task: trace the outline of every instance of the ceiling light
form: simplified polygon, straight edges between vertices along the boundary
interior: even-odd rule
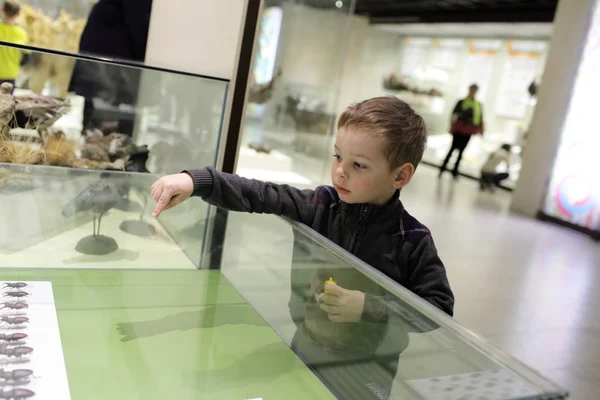
[[[337,8],[341,8],[343,6],[343,2],[339,0],[337,1],[336,1],[335,5]]]

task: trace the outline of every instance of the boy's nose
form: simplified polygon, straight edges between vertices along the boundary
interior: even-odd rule
[[[336,174],[337,172],[338,177],[345,179],[347,178],[347,174],[346,173],[342,167],[343,166],[339,166],[337,169]]]

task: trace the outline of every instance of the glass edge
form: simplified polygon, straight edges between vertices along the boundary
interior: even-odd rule
[[[404,300],[408,300],[409,304],[417,310],[441,326],[446,328],[484,355],[520,374],[542,389],[550,392],[559,398],[566,398],[568,391],[545,377],[484,338],[462,326],[457,321],[396,282],[381,272],[377,270],[304,224],[297,222],[286,217],[280,217],[297,230],[301,232],[338,257],[347,262],[369,278],[379,284],[391,293]]]
[[[120,66],[143,69],[188,76],[229,83],[230,79],[211,76],[183,71],[162,67],[154,66],[139,62],[103,56],[83,53],[71,53],[63,51],[13,43],[0,40],[0,46],[20,49],[34,52],[41,53],[96,62],[100,62]]]
[[[25,172],[31,172],[28,170],[39,170],[60,171],[61,176],[67,176],[72,172],[77,174],[85,172],[89,175],[100,175],[104,174],[117,175],[142,176],[158,176],[161,174],[140,172],[115,170],[93,169],[70,167],[65,167],[52,165],[32,164],[21,164],[0,162],[0,166],[10,170],[22,169]]]
[[[184,268],[170,269],[148,268],[133,268],[111,267],[77,268],[61,266],[50,266],[42,267],[38,266],[30,267],[8,267],[0,266],[0,275],[3,271],[12,272],[17,272],[19,271],[24,272],[37,271],[41,272],[45,271],[50,272],[64,271],[85,272],[89,271],[92,272],[99,272],[103,271],[112,272],[118,271],[127,272],[159,272],[163,273],[176,272],[194,272],[198,270],[197,268]]]
[[[213,165],[216,169],[218,166],[219,159],[221,152],[221,148],[223,140],[223,131],[226,111],[227,107],[229,88],[230,83],[228,81],[225,85],[224,92],[223,102],[221,106],[221,113],[219,123],[218,133],[217,140],[215,147],[216,150],[214,156],[213,161]]]

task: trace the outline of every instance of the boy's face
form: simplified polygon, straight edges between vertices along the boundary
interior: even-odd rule
[[[414,171],[412,164],[406,164],[391,171],[388,161],[384,153],[385,142],[383,138],[367,134],[351,128],[339,128],[334,149],[334,159],[332,164],[331,175],[332,182],[341,200],[347,203],[365,203],[381,205],[389,201],[395,190],[405,186],[410,180]]]

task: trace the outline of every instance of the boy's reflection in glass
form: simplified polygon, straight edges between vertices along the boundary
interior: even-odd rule
[[[305,243],[296,234],[291,280],[292,291],[289,304],[291,316],[297,328],[292,341],[292,348],[334,394],[341,399],[376,399],[385,400],[389,398],[398,367],[399,356],[407,347],[409,343],[408,331],[419,332],[435,329],[433,325],[419,316],[406,305],[361,273],[351,267],[342,267],[331,263],[332,255],[320,257],[314,251],[323,251]],[[325,289],[325,282],[332,277],[338,286],[350,290],[356,290],[390,298],[390,308],[394,310],[383,316],[378,320],[367,319],[364,313],[362,319],[357,323],[332,322],[326,312],[319,306]]]

